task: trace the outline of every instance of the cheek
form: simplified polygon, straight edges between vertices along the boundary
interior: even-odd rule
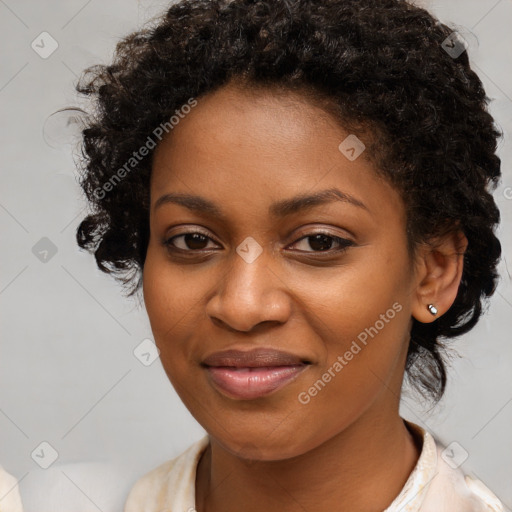
[[[375,335],[375,326],[381,338],[393,340],[400,344],[403,332],[407,329],[406,313],[410,297],[406,258],[399,254],[392,255],[392,245],[385,251],[354,251],[345,265],[328,272],[312,274],[304,273],[297,282],[296,288],[302,308],[300,312],[314,328],[319,340],[323,340],[330,351],[344,352],[346,344],[359,336],[362,341],[370,336],[368,329]]]
[[[301,293],[304,300],[302,314],[307,317],[307,321],[314,332],[317,353],[321,355],[321,360],[308,382],[309,388],[304,389],[306,402],[310,397],[309,408],[322,407],[333,411],[333,420],[336,416],[343,423],[341,416],[357,414],[356,410],[366,407],[394,376],[398,377],[401,371],[400,366],[407,345],[409,322],[409,300],[408,283],[405,271],[407,264],[406,260],[397,256],[394,261],[384,255],[360,260],[323,279],[302,279]]]
[[[161,357],[163,364],[172,359],[168,357],[171,348],[176,353],[176,348],[173,343],[183,343],[183,327],[186,323],[189,316],[194,314],[194,305],[201,295],[197,289],[190,284],[190,278],[185,283],[185,277],[179,270],[177,266],[170,265],[166,260],[164,252],[157,248],[149,247],[146,258],[143,275],[143,290],[145,306],[150,322],[155,341],[161,353]]]
[[[146,309],[154,331],[155,336],[172,328],[175,323],[178,328],[181,321],[186,322],[188,313],[192,314],[194,306],[204,295],[204,287],[200,284],[204,281],[200,279],[194,279],[193,274],[180,271],[180,266],[171,264],[165,254],[165,250],[154,245],[149,245],[143,275],[143,290]]]
[[[408,316],[406,307],[399,300],[393,301],[392,297],[380,297],[373,302],[369,300],[364,302],[365,308],[336,309],[317,317],[314,328],[318,351],[322,355],[320,363],[311,374],[303,391],[308,395],[304,401],[316,402],[319,407],[325,406],[336,409],[335,415],[357,414],[356,409],[365,408],[380,390],[384,389],[389,381],[401,371],[401,363],[407,343]]]
[[[203,404],[201,385],[201,371],[194,359],[194,337],[205,339],[198,334],[198,315],[202,312],[197,310],[204,301],[204,296],[206,292],[204,279],[191,280],[190,275],[185,276],[176,265],[169,265],[164,256],[160,255],[158,250],[148,249],[143,276],[143,286],[144,300],[155,342],[160,352],[160,360],[167,377],[186,407],[203,426],[208,426],[208,414],[204,420],[201,415],[207,408],[207,404]]]
[[[150,246],[147,253],[143,276],[143,287],[144,301],[155,342],[160,352],[160,357],[163,367],[172,383],[177,389],[182,381],[187,387],[197,381],[198,363],[198,344],[209,338],[203,332],[205,314],[204,308],[205,298],[214,285],[215,276],[207,276],[204,272],[195,274],[189,270],[183,272],[179,266],[170,264],[164,251],[157,247]]]

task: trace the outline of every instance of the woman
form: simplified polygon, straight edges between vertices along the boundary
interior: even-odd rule
[[[398,415],[403,377],[435,403],[442,397],[446,382],[442,342],[471,330],[482,313],[482,302],[494,292],[501,247],[494,233],[500,215],[490,191],[500,178],[500,160],[495,153],[498,133],[487,110],[485,90],[469,66],[467,53],[450,29],[424,10],[401,0],[326,1],[186,0],[171,6],[155,25],[121,40],[112,65],[91,67],[76,88],[96,101],[95,115],[83,133],[85,158],[81,184],[94,211],[78,226],[78,244],[94,253],[99,267],[120,279],[134,293],[141,290],[163,366],[182,401],[209,434],[178,457],[141,477],[128,495],[124,512],[324,510],[455,512],[504,510],[489,488],[462,473],[453,450],[447,452],[428,432]]]

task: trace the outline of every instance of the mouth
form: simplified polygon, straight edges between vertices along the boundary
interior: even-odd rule
[[[260,348],[247,351],[230,350],[216,353],[207,357],[201,364],[207,372],[211,383],[219,391],[226,396],[233,399],[249,400],[266,396],[282,388],[297,378],[312,363],[292,354],[271,349],[264,349]]]

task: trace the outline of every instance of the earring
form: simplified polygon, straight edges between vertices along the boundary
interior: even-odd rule
[[[432,304],[429,304],[427,307],[431,314],[435,316],[436,315],[438,311],[436,307]]]

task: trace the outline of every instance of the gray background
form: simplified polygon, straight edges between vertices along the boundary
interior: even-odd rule
[[[77,185],[73,156],[76,125],[61,117],[47,118],[59,108],[80,104],[73,87],[80,72],[89,65],[109,62],[117,40],[163,10],[169,2],[113,0],[29,1],[0,0],[1,64],[0,68],[1,168],[0,220],[2,240],[0,284],[1,330],[0,381],[0,464],[19,480],[28,511],[35,507],[28,494],[55,484],[71,500],[87,499],[83,509],[113,511],[136,477],[178,454],[205,433],[179,401],[158,360],[146,367],[133,354],[135,348],[152,334],[142,305],[122,297],[120,286],[96,268],[93,256],[78,251],[74,232],[84,213],[84,203]],[[446,23],[459,30],[469,44],[470,59],[492,101],[489,109],[506,136],[498,143],[504,179],[494,195],[503,217],[498,235],[502,243],[504,259],[500,263],[501,282],[487,312],[474,330],[454,344],[462,358],[453,360],[446,396],[437,408],[427,413],[412,397],[403,397],[402,415],[426,428],[446,445],[455,441],[470,454],[462,466],[465,472],[482,480],[510,508],[512,504],[512,385],[511,368],[512,266],[506,264],[512,248],[512,174],[511,170],[512,84],[511,44],[512,8],[511,0],[441,0],[420,2]],[[117,501],[108,501],[107,492],[85,480],[91,462],[115,463],[121,468],[116,485]],[[39,56],[30,45],[45,30],[58,42],[58,49],[46,59]],[[52,451],[39,445],[46,440],[59,454],[51,469],[42,469],[31,456],[35,449],[41,462]],[[35,256],[33,247],[45,249],[43,237],[50,239],[57,252],[48,252],[46,263]]]

